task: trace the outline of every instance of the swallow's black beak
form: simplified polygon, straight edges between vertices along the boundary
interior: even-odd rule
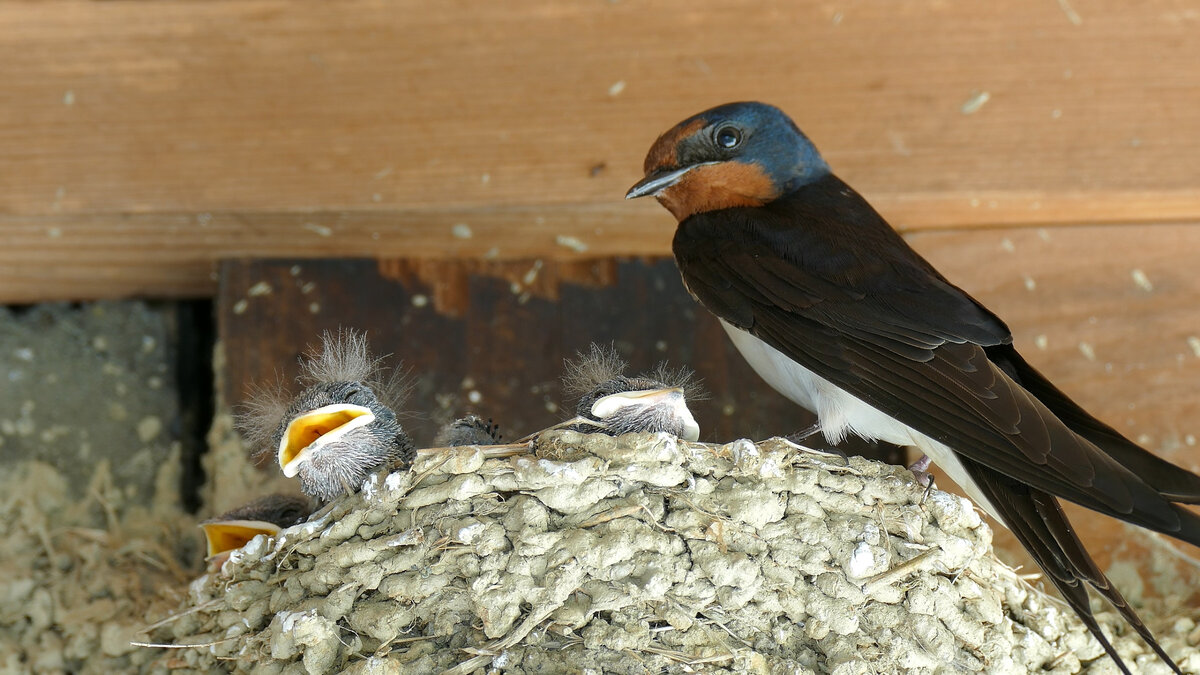
[[[704,162],[679,168],[655,170],[651,172],[629,189],[625,196],[626,200],[651,195],[655,195],[677,183],[690,171],[700,167],[720,163],[718,162]]]

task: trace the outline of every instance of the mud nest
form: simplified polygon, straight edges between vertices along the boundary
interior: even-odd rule
[[[536,454],[493,458],[473,447],[423,454],[412,471],[372,477],[363,488],[275,538],[257,537],[216,571],[193,582],[186,603],[151,632],[152,640],[176,646],[150,666],[273,673],[680,673],[1079,672],[1095,661],[1099,672],[1112,665],[1067,608],[1027,583],[992,556],[990,530],[968,501],[936,490],[929,494],[903,469],[866,460],[816,454],[780,440],[707,445],[647,434],[617,438],[553,431],[538,438]],[[1200,668],[1192,619],[1181,618],[1159,637],[1185,670]],[[1154,673],[1155,660],[1110,612],[1099,616],[1127,661]]]

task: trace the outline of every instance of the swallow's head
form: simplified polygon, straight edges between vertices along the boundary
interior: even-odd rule
[[[680,222],[692,214],[727,208],[763,205],[827,174],[830,170],[815,147],[788,116],[776,107],[759,102],[740,102],[717,106],[684,120],[660,136],[651,148],[644,163],[645,177],[627,192],[626,199],[654,195]]]
[[[699,440],[699,427],[687,404],[689,393],[698,394],[698,386],[689,370],[671,371],[662,366],[650,375],[629,377],[623,374],[626,365],[612,350],[593,345],[589,355],[581,355],[578,361],[567,363],[566,389],[580,396],[575,411],[579,417],[595,424],[587,427],[615,436],[626,433],[663,431],[690,441]]]
[[[302,361],[300,383],[307,386],[279,413],[254,417],[255,410],[278,410],[278,404],[252,404],[241,425],[248,438],[259,442],[263,452],[274,452],[275,459],[285,476],[299,478],[305,494],[327,501],[357,488],[370,473],[382,467],[412,462],[413,446],[395,413],[407,391],[401,377],[382,378],[378,359],[370,358],[363,334],[349,332],[323,336],[322,347],[309,352]],[[268,433],[262,428],[267,419],[275,422]],[[270,398],[277,401],[281,394],[276,392]]]

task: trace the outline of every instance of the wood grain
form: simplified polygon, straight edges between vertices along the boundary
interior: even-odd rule
[[[622,203],[622,192],[639,176],[642,157],[656,135],[684,116],[722,101],[755,98],[780,104],[813,137],[837,171],[904,230],[987,226],[1200,221],[1200,70],[1182,65],[1200,63],[1199,15],[1171,0],[1096,0],[1069,13],[1057,2],[962,3],[916,0],[839,5],[818,1],[751,3],[682,0],[562,3],[544,0],[492,3],[349,0],[340,3],[83,1],[31,2],[0,0],[0,148],[0,282],[0,302],[142,295],[169,297],[214,294],[214,261],[230,255],[321,257],[325,255],[554,257],[665,254],[669,243],[670,218],[650,202]],[[450,235],[456,223],[472,228],[470,241]]]

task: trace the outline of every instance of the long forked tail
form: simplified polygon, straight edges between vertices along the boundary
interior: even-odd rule
[[[1019,482],[964,458],[963,462],[971,476],[1004,522],[1047,575],[1088,629],[1125,675],[1131,672],[1103,633],[1090,608],[1087,586],[1091,586],[1111,603],[1127,622],[1175,673],[1182,675],[1182,671],[1164,650],[1137,614],[1099,568],[1080,542],[1056,498]]]

